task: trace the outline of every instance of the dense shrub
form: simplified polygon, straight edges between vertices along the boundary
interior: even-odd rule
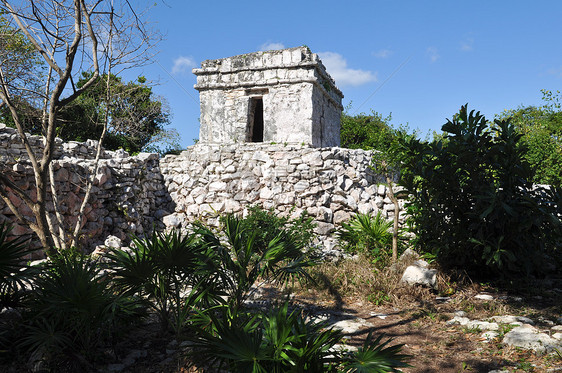
[[[199,225],[195,231],[201,242],[217,256],[218,260],[215,270],[220,280],[221,289],[227,295],[229,303],[236,308],[241,306],[243,301],[247,299],[253,286],[260,279],[264,282],[276,281],[282,284],[291,279],[308,279],[306,269],[314,264],[306,251],[305,240],[301,239],[302,232],[296,234],[289,230],[264,226],[253,223],[255,220],[244,219],[231,215],[226,215],[221,220],[222,227],[221,231],[222,235],[218,235],[208,228]]]
[[[562,236],[561,214],[561,190],[556,188],[547,189],[531,185],[534,173],[525,160],[526,148],[520,144],[521,136],[507,120],[498,120],[490,123],[478,112],[468,112],[464,105],[456,116],[441,128],[445,133],[443,140],[428,143],[412,138],[405,139],[402,143],[403,159],[401,181],[413,197],[408,209],[417,238],[417,244],[421,250],[432,252],[444,266],[463,268],[474,274],[507,274],[542,272],[546,254],[559,255]]]

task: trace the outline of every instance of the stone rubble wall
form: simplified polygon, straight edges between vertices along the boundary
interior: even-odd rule
[[[155,227],[159,229],[187,224],[195,220],[202,220],[212,224],[217,224],[219,214],[229,212],[243,214],[250,205],[258,205],[267,209],[274,208],[279,214],[297,217],[304,209],[316,220],[318,233],[325,247],[332,248],[334,244],[333,238],[327,239],[340,223],[347,220],[356,212],[371,213],[382,211],[385,217],[391,218],[394,212],[381,177],[370,168],[371,152],[338,148],[316,148],[306,145],[245,143],[225,145],[193,145],[179,155],[168,155],[160,159],[157,154],[142,153],[132,157],[123,151],[103,151],[90,200],[86,207],[81,234],[81,246],[91,250],[110,234],[126,240],[133,234],[142,235]],[[67,223],[75,222],[84,194],[85,179],[93,170],[97,141],[64,143],[58,138],[53,162],[56,186],[59,193],[61,211]],[[32,166],[15,130],[0,124],[0,171],[7,175],[33,198],[35,192]],[[7,221],[14,224],[13,234],[18,236],[31,234],[30,230],[18,222],[8,206],[0,199],[0,222]],[[15,194],[10,193],[10,198],[25,216],[32,217],[32,213]],[[43,139],[38,136],[29,136],[30,144],[41,152]],[[47,207],[50,214],[55,211],[50,200]]]
[[[151,231],[154,224],[161,227],[161,218],[168,213],[158,209],[158,206],[169,204],[168,195],[164,188],[162,175],[159,169],[159,158],[157,154],[144,153],[131,157],[124,151],[103,151],[89,202],[86,206],[80,239],[82,245],[90,249],[110,235],[126,239],[132,234],[142,235],[145,231]],[[56,187],[59,195],[60,209],[67,226],[73,228],[85,193],[84,187],[87,175],[93,172],[97,141],[63,143],[61,139],[57,139],[53,162]],[[11,178],[16,184],[34,198],[35,194],[35,186],[33,170],[25,149],[16,130],[0,124],[0,171]],[[12,234],[19,236],[33,235],[27,227],[19,223],[9,207],[0,198],[0,223],[4,221],[12,223],[14,227]],[[15,194],[10,192],[9,197],[23,215],[32,218],[32,212]],[[43,139],[39,136],[27,136],[31,145],[39,154],[43,148]],[[53,217],[54,208],[49,192],[47,209]]]
[[[251,205],[258,205],[268,209],[272,208],[281,215],[299,216],[304,209],[314,217],[317,227],[316,231],[324,242],[340,223],[349,219],[355,213],[374,213],[381,211],[386,218],[393,218],[394,206],[387,196],[383,178],[370,168],[372,152],[339,148],[316,148],[300,145],[243,143],[235,145],[194,145],[177,156],[167,156],[160,160],[160,166],[170,198],[175,202],[175,212],[163,219],[167,226],[180,226],[200,218],[214,225],[219,214],[227,212],[242,213]]]

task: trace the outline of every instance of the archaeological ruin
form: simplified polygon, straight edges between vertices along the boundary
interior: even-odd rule
[[[316,147],[331,147],[340,145],[340,121],[343,95],[327,72],[317,54],[312,53],[307,46],[288,49],[253,53],[215,60],[207,60],[202,63],[200,68],[192,70],[197,77],[195,88],[200,92],[201,113],[200,142],[208,144],[259,142],[301,144],[306,144]]]
[[[297,215],[306,210],[315,220],[321,243],[326,247],[332,248],[336,242],[330,237],[340,223],[358,212],[369,213],[383,212],[384,216],[391,217],[395,211],[380,177],[371,167],[371,152],[339,148],[341,104],[342,95],[317,56],[305,46],[277,51],[259,52],[217,60],[203,61],[201,69],[195,69],[201,100],[201,141],[178,155],[167,155],[161,158],[156,154],[141,153],[133,157],[122,151],[102,153],[100,167],[96,175],[92,175],[94,182],[93,194],[87,206],[82,229],[82,245],[90,250],[111,234],[126,240],[131,234],[142,235],[156,228],[184,226],[198,218],[215,223],[218,215],[231,212],[243,214],[249,206],[258,205],[284,215]],[[93,168],[96,141],[62,143],[58,138],[53,162],[55,173],[55,187],[61,194],[61,213],[69,223],[75,221],[83,194],[84,180]],[[0,124],[0,170],[22,188],[33,195],[33,172],[17,130]],[[9,221],[15,225],[14,234],[22,235],[31,234],[26,226],[18,222],[11,210],[0,199],[0,221]],[[32,214],[13,192],[9,197],[26,217]],[[39,151],[43,144],[41,136],[29,136],[30,143]],[[53,204],[49,202],[47,208],[50,214],[54,213]]]

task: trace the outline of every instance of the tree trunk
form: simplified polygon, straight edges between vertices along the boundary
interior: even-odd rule
[[[386,178],[388,189],[388,195],[391,201],[394,205],[393,233],[392,242],[392,261],[396,263],[398,256],[398,241],[399,219],[399,215],[400,209],[398,200],[395,195],[393,189],[393,183],[390,177],[387,174]]]

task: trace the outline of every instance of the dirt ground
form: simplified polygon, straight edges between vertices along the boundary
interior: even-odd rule
[[[562,372],[562,351],[541,355],[530,351],[502,345],[500,336],[490,341],[482,337],[482,331],[459,326],[446,325],[456,311],[464,311],[471,320],[485,320],[492,316],[511,315],[525,316],[534,320],[539,328],[548,330],[549,325],[562,322],[562,292],[553,290],[562,289],[562,279],[557,283],[550,282],[543,286],[528,286],[525,291],[513,294],[486,285],[478,284],[457,288],[447,297],[433,290],[417,287],[394,288],[391,296],[379,302],[368,301],[363,295],[350,295],[311,288],[302,288],[292,296],[293,304],[311,315],[330,315],[337,319],[363,319],[367,324],[355,332],[347,334],[347,345],[360,347],[370,331],[376,336],[382,333],[393,340],[391,344],[404,344],[402,352],[413,356],[409,362],[413,367],[403,369],[404,373],[452,372],[489,372],[495,370],[513,372]],[[186,357],[190,346],[171,335],[162,335],[158,324],[154,320],[134,328],[129,334],[128,338],[113,349],[108,348],[103,363],[97,363],[92,371],[102,372],[145,373],[162,372],[191,373],[200,371]],[[268,303],[283,296],[275,287],[268,287],[261,293],[260,298]],[[485,293],[493,295],[493,300],[478,300],[475,295]],[[10,366],[1,372],[21,372],[22,366]],[[132,363],[122,365],[134,351],[139,352]],[[71,367],[62,371],[73,372]]]
[[[512,372],[562,372],[562,356],[555,353],[542,355],[530,351],[503,345],[500,337],[488,342],[481,336],[482,332],[478,330],[471,330],[461,326],[450,326],[445,323],[452,318],[455,311],[464,310],[469,318],[483,320],[495,315],[521,315],[546,322],[562,317],[562,298],[559,293],[555,294],[531,295],[527,298],[509,296],[505,293],[497,293],[495,289],[478,286],[473,286],[444,299],[438,298],[438,294],[427,289],[420,289],[416,292],[406,292],[402,299],[377,306],[370,302],[353,297],[342,296],[331,299],[318,294],[313,290],[299,294],[292,300],[312,314],[332,314],[339,318],[357,319],[361,318],[371,325],[347,335],[347,345],[360,347],[370,331],[376,335],[382,333],[393,340],[392,344],[404,344],[403,352],[412,356],[409,362],[413,367],[402,369],[405,373],[454,372],[489,372],[495,370],[502,370]],[[140,359],[138,363],[123,371],[132,373],[155,372],[197,372],[179,351],[164,363],[158,359]],[[482,301],[474,298],[475,295],[486,291],[494,296],[494,301]],[[269,294],[268,298],[275,295]]]

